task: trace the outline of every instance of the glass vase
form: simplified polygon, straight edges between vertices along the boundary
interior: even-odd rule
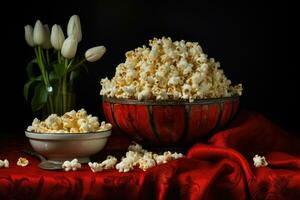
[[[67,90],[63,90],[60,88],[54,88],[52,92],[48,92],[48,97],[47,102],[44,106],[42,110],[42,118],[46,119],[49,115],[54,114],[58,114],[56,115],[60,116],[69,111],[75,109],[75,95],[73,86],[69,86],[68,85]]]

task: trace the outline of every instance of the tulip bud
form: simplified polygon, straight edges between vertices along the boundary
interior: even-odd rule
[[[34,27],[33,32],[33,40],[36,45],[43,45],[46,41],[46,33],[45,29],[40,20],[37,20]]]
[[[49,28],[47,24],[44,25],[46,39],[44,43],[43,45],[42,43],[42,47],[45,49],[49,49],[53,47],[52,46],[50,40],[50,32]]]
[[[70,59],[74,57],[75,57],[75,56],[77,49],[77,41],[74,37],[74,35],[73,37],[72,35],[68,37],[64,42],[62,46],[61,53],[64,57]]]
[[[67,35],[69,36],[73,35],[77,40],[77,42],[80,42],[82,38],[82,34],[81,27],[80,19],[78,15],[73,15],[69,20],[67,28]]]
[[[35,45],[33,39],[33,30],[32,26],[28,25],[27,25],[24,27],[25,31],[25,39],[26,41],[29,46],[34,47]]]
[[[90,62],[94,62],[100,59],[106,51],[106,48],[103,46],[96,46],[98,47],[94,47],[89,49],[85,52],[85,56],[86,60]]]
[[[54,48],[54,49],[59,50],[61,50],[63,44],[65,40],[65,37],[61,27],[60,26],[55,24],[55,26],[54,24],[51,31],[51,35],[50,39],[51,43]]]

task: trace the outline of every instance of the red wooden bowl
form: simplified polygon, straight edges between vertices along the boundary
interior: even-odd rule
[[[213,99],[197,100],[191,103],[186,101],[173,101],[175,100],[161,101],[149,100],[143,101],[124,99],[111,98],[103,97],[103,108],[106,119],[112,124],[114,129],[122,132],[126,134],[138,143],[145,144],[150,146],[169,147],[183,146],[194,143],[211,134],[212,134],[221,129],[234,117],[238,109],[239,103],[239,96],[232,96],[234,97],[219,98]]]

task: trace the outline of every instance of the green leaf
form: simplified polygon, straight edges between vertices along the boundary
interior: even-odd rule
[[[43,81],[43,76],[42,75],[32,78],[32,80],[37,81]]]
[[[80,73],[80,69],[76,69],[78,70],[71,71],[70,76],[70,80],[71,82],[78,77]]]
[[[58,77],[57,73],[53,70],[52,70],[49,75],[49,80],[51,81],[59,79],[61,77]]]
[[[42,82],[35,87],[34,94],[31,104],[32,109],[34,112],[40,110],[44,105],[47,101],[48,95],[48,93],[44,84]]]
[[[27,101],[28,101],[28,97],[30,88],[31,86],[38,82],[41,82],[43,77],[42,76],[41,74],[40,76],[39,76],[35,78],[30,79],[24,86],[23,90],[23,94],[26,100]]]
[[[35,77],[34,69],[33,69],[36,65],[38,68],[38,63],[36,58],[32,60],[28,63],[26,68],[27,74],[30,80],[31,79]]]
[[[24,99],[25,97],[26,101],[28,101],[28,97],[30,86],[31,86],[33,82],[36,82],[33,80],[29,80],[24,86],[23,91]]]
[[[61,78],[59,77],[63,77],[66,73],[67,69],[66,71],[65,67],[63,63],[56,63],[52,65],[54,66],[53,67],[56,74],[56,77]]]

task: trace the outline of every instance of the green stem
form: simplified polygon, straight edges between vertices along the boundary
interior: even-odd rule
[[[61,63],[61,55],[60,51],[57,51],[58,55],[58,63]]]
[[[37,57],[39,65],[43,78],[44,82],[46,87],[48,87],[49,81],[48,82],[48,77],[46,76],[45,67],[43,60],[42,51],[40,46],[39,45],[37,52],[38,50],[38,55]]]
[[[69,73],[65,73],[65,75],[63,77],[63,81],[62,85],[63,89],[62,88],[63,92],[62,90],[63,102],[63,112],[66,112],[67,110],[67,74]],[[69,65],[68,63],[68,59],[65,59],[65,66],[64,64],[65,69],[67,69]]]
[[[61,115],[63,114],[62,105],[63,96],[61,90],[62,89],[61,86],[62,82],[61,77],[58,81],[58,85],[57,100],[57,108],[60,115]]]
[[[71,59],[71,60],[67,66],[66,69],[68,73],[68,70],[72,64],[74,60],[75,59]]]
[[[45,58],[43,53],[41,47],[39,46],[36,52],[37,54],[38,63],[42,74],[45,86],[47,91],[48,91],[48,86],[49,88],[50,84],[47,71],[46,70],[44,62]],[[53,113],[54,113],[53,102],[52,96],[51,93],[49,97],[48,95],[48,98],[50,106],[49,105],[50,109],[50,112]]]
[[[74,64],[71,68],[69,65],[68,71],[72,71],[81,65],[86,61],[86,59],[82,59],[80,62],[75,65]]]

